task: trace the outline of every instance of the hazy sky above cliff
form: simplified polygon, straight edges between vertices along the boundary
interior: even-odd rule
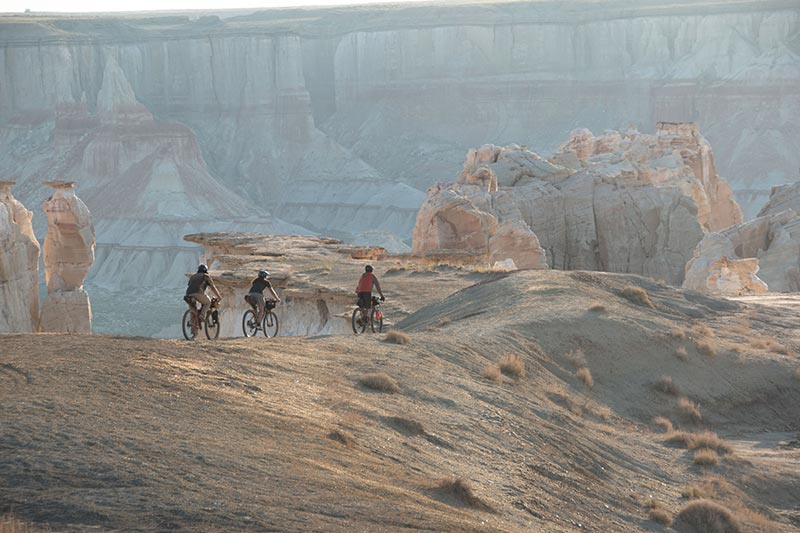
[[[396,0],[243,0],[116,0],[112,2],[105,0],[4,0],[0,5],[0,12],[22,12],[28,9],[35,12],[98,12],[121,11],[196,10],[230,9],[243,8],[299,6],[309,5],[313,6],[380,3],[401,3]],[[401,0],[405,2],[426,0]]]

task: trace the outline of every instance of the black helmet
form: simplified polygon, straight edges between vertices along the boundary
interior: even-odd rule
[[[269,272],[264,270],[260,270],[258,273],[258,277],[260,278],[264,278],[268,276],[269,276]]]
[[[200,264],[198,267],[197,272],[200,273],[207,273],[208,271],[208,266],[205,264]]]
[[[373,267],[370,265],[366,265],[365,270],[365,271],[369,273],[373,271]]]

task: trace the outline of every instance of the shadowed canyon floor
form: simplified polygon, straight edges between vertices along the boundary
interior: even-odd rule
[[[258,530],[664,531],[665,527],[650,519],[651,507],[675,518],[691,496],[707,496],[729,509],[745,531],[795,531],[800,525],[800,373],[798,321],[792,308],[709,298],[632,276],[582,272],[526,271],[492,276],[412,312],[396,325],[408,338],[383,335],[235,339],[195,342],[107,336],[0,335],[0,512],[57,530],[109,529]],[[689,446],[713,452],[716,463],[703,465]],[[445,483],[454,478],[471,486],[472,500]],[[395,391],[369,388],[395,382]],[[722,442],[707,435],[696,445],[705,430],[717,433]]]

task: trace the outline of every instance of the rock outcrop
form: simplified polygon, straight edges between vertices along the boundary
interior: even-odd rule
[[[695,247],[706,232],[720,230],[743,220],[728,184],[716,174],[711,149],[694,124],[659,124],[655,135],[642,134],[634,130],[623,133],[610,131],[597,138],[587,130],[577,130],[549,161],[517,145],[501,148],[490,145],[471,151],[456,184],[432,186],[418,215],[412,250],[418,255],[434,249],[456,249],[486,254],[496,260],[511,258],[519,268],[583,269],[641,274],[679,284],[683,280],[684,268]]]
[[[33,214],[15,199],[11,191],[12,181],[0,181],[0,303],[0,333],[17,332],[33,332],[38,330],[39,316],[38,275],[40,245],[34,234],[31,222]]]
[[[41,321],[41,330],[46,332],[91,333],[91,307],[88,295],[83,288],[84,279],[95,258],[95,235],[90,212],[86,206],[76,195],[74,189],[74,182],[54,181],[46,183],[55,190],[52,195],[44,204],[44,209],[48,222],[48,232],[44,242],[43,256],[48,294],[42,306]]]
[[[755,260],[757,266],[751,271],[768,285],[769,290],[783,292],[800,290],[800,218],[794,210],[789,209],[778,212],[762,215],[753,220],[734,226],[722,231],[708,234],[698,244],[691,259],[686,266],[686,275],[683,287],[697,290],[710,290],[709,279],[716,275],[717,265],[723,258],[729,263],[741,260]]]
[[[685,280],[684,287],[699,291],[725,295],[740,295],[750,293],[761,293],[769,291],[767,284],[757,276],[759,268],[758,259],[754,258],[731,260],[724,256],[720,260],[712,262],[708,268],[705,281],[698,279]]]

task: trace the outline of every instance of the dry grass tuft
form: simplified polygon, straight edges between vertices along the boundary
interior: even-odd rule
[[[717,355],[717,351],[714,345],[710,341],[706,340],[701,340],[696,343],[696,346],[699,352],[707,356],[712,357]]]
[[[674,356],[682,361],[687,361],[688,359],[688,353],[685,347],[681,346],[676,349],[674,353]]]
[[[790,354],[786,347],[781,344],[774,339],[768,339],[768,350],[773,353],[784,355]]]
[[[702,499],[698,499],[688,504],[678,515],[675,522],[676,526],[680,523],[688,525],[696,531],[701,531],[705,533],[742,533],[742,530],[730,511],[726,508],[710,500]]]
[[[688,499],[700,499],[708,497],[707,492],[702,488],[694,486],[688,486],[681,490],[681,497]]]
[[[493,508],[474,494],[472,489],[468,482],[461,478],[452,477],[440,481],[435,487],[444,494],[453,498],[470,507],[485,511],[494,512]]]
[[[346,432],[339,429],[335,429],[326,436],[330,439],[341,443],[346,446],[350,446],[354,444],[355,440],[353,436]]]
[[[713,331],[707,326],[703,324],[695,324],[691,329],[692,332],[700,336],[711,338],[715,336]]]
[[[677,444],[692,450],[701,449],[710,449],[725,455],[733,453],[733,449],[729,443],[721,439],[716,433],[709,431],[691,433],[683,431],[672,431],[666,435],[666,443]]]
[[[658,381],[654,384],[654,388],[659,391],[668,394],[675,396],[679,395],[680,391],[678,386],[673,382],[672,377],[664,375],[660,377]]]
[[[487,366],[482,370],[480,375],[486,379],[493,381],[498,382],[502,381],[502,374],[499,367],[495,363]]]
[[[714,465],[718,463],[718,457],[717,453],[713,450],[706,448],[701,448],[694,451],[693,462],[694,464],[706,466],[707,465]]]
[[[675,328],[670,331],[669,335],[673,338],[681,341],[686,340],[687,336],[687,335],[684,329],[680,328]]]
[[[594,302],[589,306],[588,311],[591,312],[602,313],[607,311],[607,309],[604,304],[603,304],[599,302]]]
[[[666,510],[662,508],[656,507],[650,509],[649,514],[649,519],[653,521],[668,527],[672,524],[673,520],[671,514]]]
[[[525,365],[523,360],[516,354],[508,354],[503,356],[498,363],[499,368],[502,373],[516,379],[523,378],[525,375]]]
[[[581,381],[582,381],[587,388],[593,388],[593,378],[590,371],[587,367],[582,367],[577,370],[575,376]]]
[[[396,344],[403,345],[409,344],[411,340],[408,334],[399,330],[392,329],[387,332],[385,339],[386,342],[392,342]]]
[[[385,392],[398,392],[400,389],[396,381],[391,377],[384,373],[370,373],[361,377],[358,381],[361,385],[370,389]]]
[[[658,416],[653,419],[653,423],[660,427],[664,433],[672,433],[674,430],[673,426],[670,420],[662,416]]]
[[[697,422],[701,420],[702,418],[699,408],[699,406],[687,398],[683,397],[678,402],[678,406],[681,411],[685,414],[689,416],[693,421]]]
[[[648,307],[652,309],[654,306],[646,291],[640,287],[634,286],[625,286],[622,290],[620,294],[623,297],[636,304]]]
[[[403,417],[387,417],[386,421],[398,431],[407,435],[424,435],[427,433],[421,423],[415,420]]]

